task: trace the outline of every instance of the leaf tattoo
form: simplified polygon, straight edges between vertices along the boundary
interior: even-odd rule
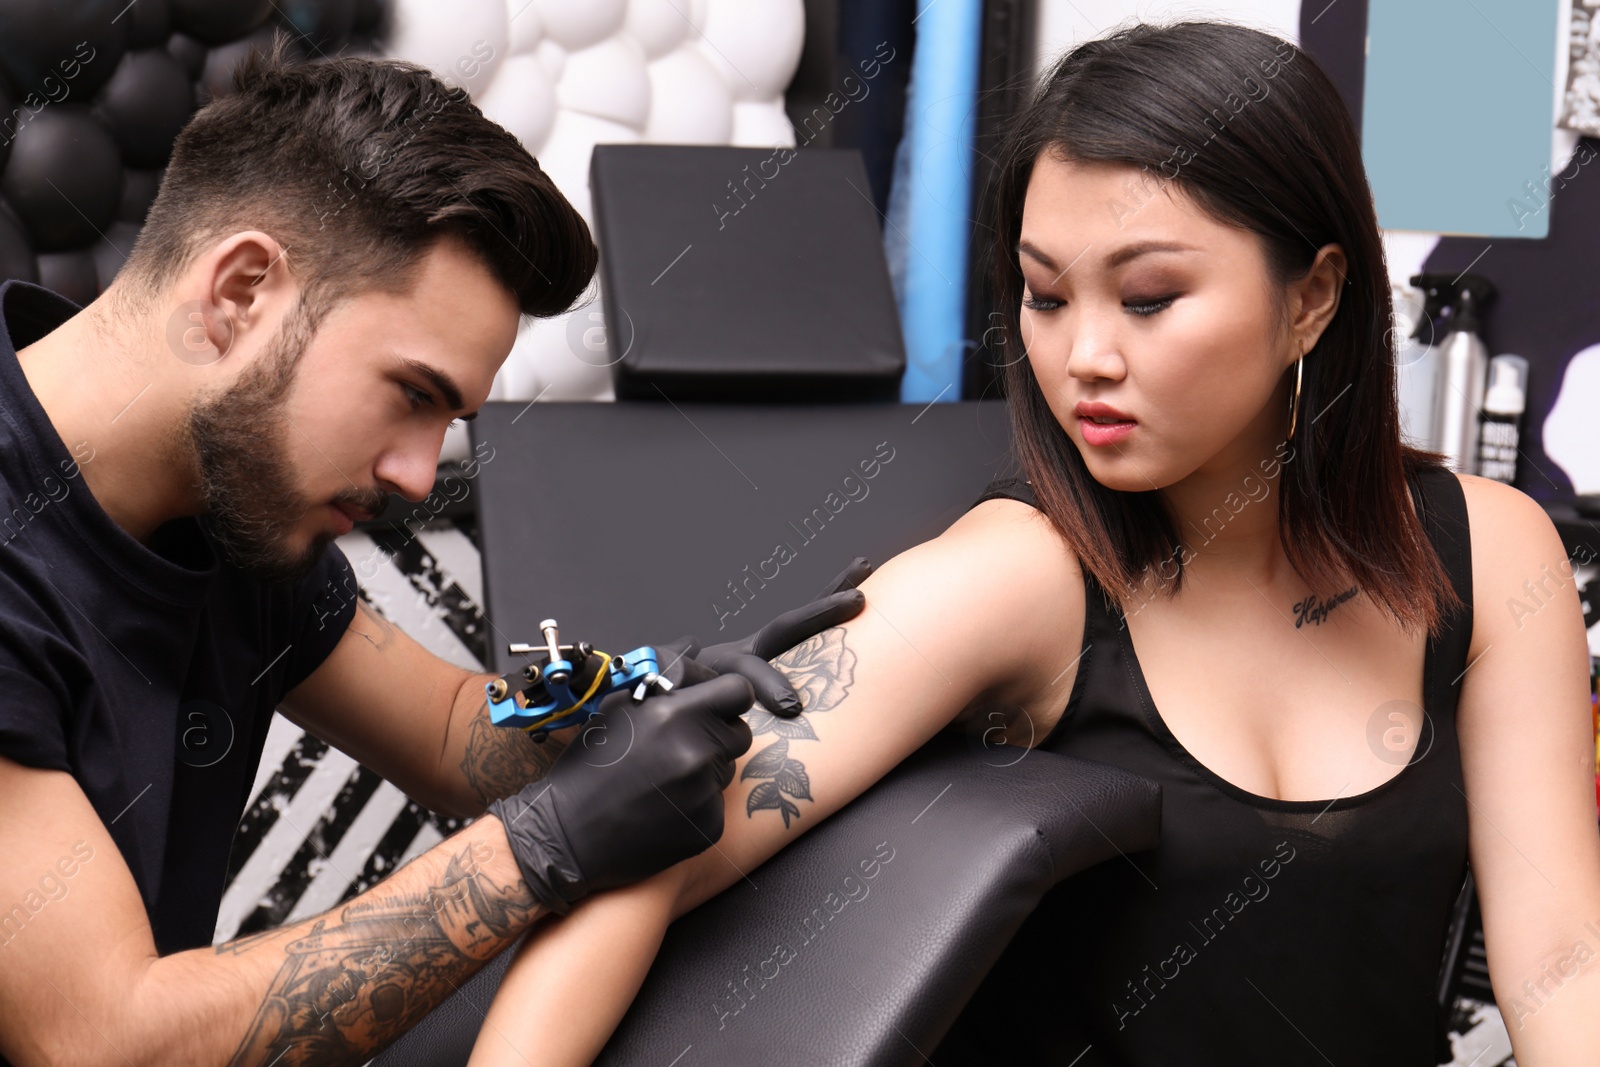
[[[812,801],[810,778],[803,764],[789,755],[789,745],[792,740],[818,740],[807,715],[831,710],[844,700],[852,683],[856,656],[845,644],[843,627],[833,627],[806,640],[773,661],[800,696],[805,712],[791,719],[780,718],[756,706],[745,715],[753,735],[770,734],[777,738],[748,761],[741,772],[740,780],[758,779],[747,800],[747,817],[761,810],[775,810],[782,816],[786,830],[802,813],[792,799]]]

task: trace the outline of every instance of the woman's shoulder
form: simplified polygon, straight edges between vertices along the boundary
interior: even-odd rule
[[[1473,654],[1493,641],[1504,627],[1508,633],[1520,629],[1519,606],[1530,611],[1539,605],[1572,585],[1573,564],[1589,560],[1571,559],[1556,527],[1542,505],[1511,485],[1472,475],[1456,474],[1465,501],[1471,550],[1472,598],[1475,602]]]
[[[1047,672],[1046,681],[1059,676],[1060,666],[1049,667],[1068,650],[1064,663],[1072,660],[1082,639],[1084,620],[1084,579],[1074,553],[1042,513],[1015,499],[992,499],[981,502],[953,522],[942,534],[898,555],[880,568],[867,582],[894,586],[898,602],[917,604],[916,614],[969,634],[973,651],[991,660],[996,682],[1013,691],[1026,691],[1038,681],[1031,675]],[[872,586],[863,584],[871,603]]]
[[[1458,481],[1466,505],[1468,526],[1471,537],[1475,572],[1481,565],[1493,566],[1497,561],[1508,562],[1525,555],[1528,548],[1548,548],[1562,544],[1553,522],[1541,504],[1511,485],[1474,475],[1445,472]]]

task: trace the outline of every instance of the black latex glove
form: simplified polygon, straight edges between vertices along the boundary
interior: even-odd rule
[[[791,718],[803,711],[799,697],[782,673],[767,661],[823,631],[857,616],[865,607],[865,598],[856,586],[872,572],[872,564],[859,556],[808,604],[782,614],[748,637],[700,649],[691,637],[656,646],[662,671],[673,684],[680,684],[680,677],[691,683],[713,675],[739,674],[750,682],[760,706],[778,717]]]
[[[703,851],[720,839],[724,826],[723,790],[732,781],[735,760],[751,747],[751,732],[739,716],[751,706],[750,683],[735,673],[634,702],[627,693],[611,694],[542,780],[532,781],[518,793],[490,804],[487,810],[503,822],[510,848],[534,897],[559,915],[588,893],[636,882]]]

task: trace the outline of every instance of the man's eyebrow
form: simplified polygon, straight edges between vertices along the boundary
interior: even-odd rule
[[[1104,261],[1107,268],[1115,268],[1143,255],[1165,252],[1186,252],[1201,251],[1196,247],[1173,241],[1146,240],[1129,244],[1109,254]],[[1048,254],[1025,240],[1020,240],[1017,246],[1018,255],[1026,255],[1059,275],[1065,271]]]
[[[460,389],[448,374],[419,360],[407,357],[399,357],[401,365],[433,386],[442,396],[448,408],[453,411],[458,411],[465,405]],[[459,416],[464,421],[471,421],[477,417],[477,412]]]

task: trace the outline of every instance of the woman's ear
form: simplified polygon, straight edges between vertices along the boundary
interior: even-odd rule
[[[1306,353],[1315,345],[1338,309],[1348,275],[1348,266],[1344,252],[1339,244],[1328,244],[1319,249],[1311,266],[1304,276],[1290,285],[1291,326],[1299,350]]]

